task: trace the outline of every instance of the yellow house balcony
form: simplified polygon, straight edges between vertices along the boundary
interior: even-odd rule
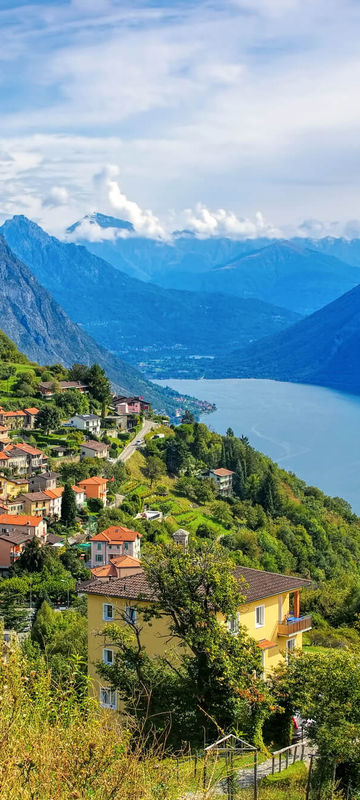
[[[294,635],[298,633],[304,633],[312,628],[312,619],[310,615],[299,617],[290,616],[284,623],[278,623],[278,636],[282,636],[287,637]]]

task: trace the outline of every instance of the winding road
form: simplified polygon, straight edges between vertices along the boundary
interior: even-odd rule
[[[145,435],[149,433],[153,429],[157,427],[159,423],[157,423],[151,420],[145,420],[140,430],[134,438],[124,449],[117,458],[116,461],[120,461],[124,463],[137,451],[136,443],[139,439],[143,439]]]

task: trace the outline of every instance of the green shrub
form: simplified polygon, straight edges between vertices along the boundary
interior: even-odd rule
[[[295,784],[305,784],[307,777],[307,767],[303,761],[298,761],[281,771],[273,775],[269,775],[261,779],[260,784],[264,786],[275,784],[280,787],[284,786],[292,786]]]

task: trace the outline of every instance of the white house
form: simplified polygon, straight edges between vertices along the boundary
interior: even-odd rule
[[[74,414],[69,421],[69,426],[73,427],[73,428],[85,431],[92,434],[99,435],[101,426],[101,420],[99,416],[95,414]]]

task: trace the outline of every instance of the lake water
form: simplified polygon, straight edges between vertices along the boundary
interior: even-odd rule
[[[269,456],[283,468],[294,472],[309,484],[317,486],[330,496],[340,496],[350,502],[355,512],[360,514],[360,398],[319,387],[265,380],[239,380],[226,379],[222,380],[166,380],[158,383],[170,386],[178,392],[216,403],[217,409],[213,414],[203,416],[202,420],[212,429],[222,434],[231,426],[236,435],[246,435],[253,446]]]

